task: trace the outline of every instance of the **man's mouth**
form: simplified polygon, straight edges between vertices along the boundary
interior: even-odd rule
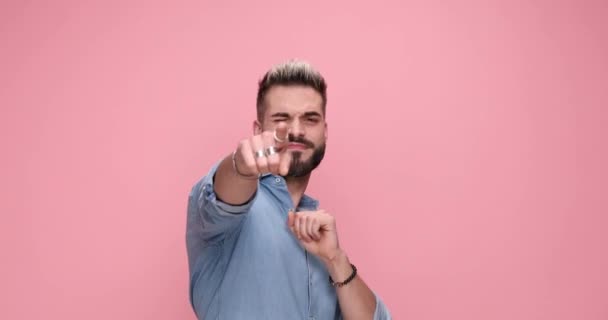
[[[292,142],[291,142],[287,145],[287,149],[290,150],[295,150],[300,151],[308,149],[308,148],[309,147],[304,144]]]

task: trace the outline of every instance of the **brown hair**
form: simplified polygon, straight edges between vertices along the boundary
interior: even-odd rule
[[[327,86],[324,77],[308,63],[304,61],[294,59],[274,66],[265,74],[258,84],[258,89],[256,107],[258,120],[262,120],[265,110],[264,100],[268,91],[272,86],[279,85],[304,85],[312,88],[320,94],[322,98],[322,106],[323,116],[325,113],[327,100],[326,91]]]

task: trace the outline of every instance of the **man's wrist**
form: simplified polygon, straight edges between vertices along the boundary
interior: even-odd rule
[[[231,156],[232,167],[235,174],[240,178],[247,180],[257,180],[259,179],[261,175],[259,174],[253,174],[249,175],[241,173],[237,167],[236,160],[236,151],[234,151]]]
[[[332,257],[328,259],[324,259],[323,261],[329,274],[334,281],[343,281],[351,275],[353,270],[349,260],[345,252],[340,250]]]

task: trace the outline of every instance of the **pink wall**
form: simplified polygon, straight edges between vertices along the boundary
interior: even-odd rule
[[[254,5],[254,1],[73,1],[4,1],[0,4],[1,210],[0,319],[194,319],[187,298],[187,266],[184,238],[186,198],[191,186],[218,157],[231,151],[239,139],[251,133],[257,79],[270,65],[290,57],[306,58],[319,68],[329,81],[329,151],[309,191],[337,216],[342,243],[370,286],[381,294],[396,319],[587,319],[608,319],[608,206],[607,202],[608,10],[606,1],[398,1],[370,4],[272,1]]]

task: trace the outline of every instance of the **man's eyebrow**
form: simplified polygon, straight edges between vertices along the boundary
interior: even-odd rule
[[[285,112],[278,112],[271,115],[271,118],[290,118],[290,114]],[[301,116],[306,117],[322,117],[322,116],[319,112],[313,111],[310,111],[306,112]]]
[[[272,113],[271,117],[282,117],[289,118],[289,114],[284,112],[278,112],[273,114]]]
[[[314,116],[321,117],[323,116],[319,113],[315,111],[308,111],[310,112],[305,112],[304,115],[306,117],[312,117]]]

